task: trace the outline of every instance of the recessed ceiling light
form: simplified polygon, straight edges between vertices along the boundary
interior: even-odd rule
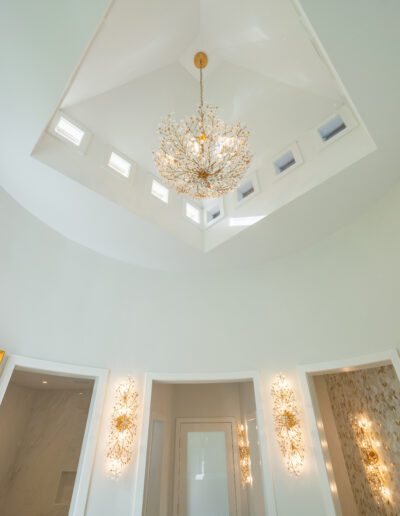
[[[55,127],[54,131],[59,135],[75,145],[79,147],[82,142],[85,132],[80,128],[62,116],[61,116]]]
[[[42,384],[48,384],[48,381],[46,380],[42,380]]]
[[[169,190],[163,185],[154,179],[152,182],[151,192],[153,196],[154,196],[165,203],[168,203],[169,195]]]
[[[258,222],[264,218],[266,216],[262,215],[264,216],[250,216],[246,217],[230,218],[229,221],[229,226],[234,227],[250,226]]]
[[[108,162],[108,166],[115,171],[127,178],[129,177],[131,169],[131,163],[116,153],[112,151]]]
[[[201,217],[200,216],[200,209],[196,207],[189,203],[186,203],[186,216],[190,219],[197,224],[200,224]]]

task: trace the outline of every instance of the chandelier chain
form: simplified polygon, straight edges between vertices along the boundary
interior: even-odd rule
[[[203,75],[202,68],[200,68],[200,103],[201,109],[203,106],[203,89],[204,91],[203,84]]]

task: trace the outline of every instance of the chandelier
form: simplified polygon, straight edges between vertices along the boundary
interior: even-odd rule
[[[251,161],[248,145],[249,130],[238,122],[230,125],[215,116],[217,108],[203,103],[203,70],[208,62],[208,56],[203,52],[198,52],[194,58],[194,63],[200,73],[200,104],[195,115],[178,122],[170,115],[162,121],[159,127],[160,147],[158,151],[154,153],[155,163],[166,183],[180,194],[185,194],[194,198],[210,198],[223,196],[238,187]]]

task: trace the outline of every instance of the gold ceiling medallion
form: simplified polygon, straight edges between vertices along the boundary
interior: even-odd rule
[[[229,125],[215,116],[217,108],[203,103],[203,69],[208,65],[208,56],[203,52],[198,52],[194,57],[194,64],[200,73],[200,103],[197,110],[197,114],[178,122],[170,115],[159,125],[160,147],[154,154],[155,163],[161,175],[169,186],[175,189],[178,193],[187,195],[194,198],[211,198],[223,196],[238,187],[251,161],[248,145],[249,131],[238,122]]]

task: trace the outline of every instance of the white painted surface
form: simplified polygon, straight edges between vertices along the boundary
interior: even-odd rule
[[[327,361],[339,358],[346,364],[347,358],[397,346],[399,339],[397,304],[400,290],[400,278],[397,272],[400,259],[400,240],[398,228],[400,189],[396,189],[372,210],[340,232],[303,252],[254,270],[244,270],[236,274],[172,275],[139,269],[104,258],[62,238],[33,218],[3,194],[1,198],[0,231],[3,237],[0,272],[0,341],[10,352],[63,361],[72,361],[112,369],[112,384],[128,373],[138,376],[140,392],[143,393],[143,372],[150,369],[168,372],[173,379],[174,372],[258,369],[262,375],[260,382],[267,436],[275,435],[270,415],[269,384],[272,375],[281,370],[293,377],[298,363]],[[305,474],[299,479],[291,479],[286,472],[274,439],[270,441],[271,463],[278,514],[292,515],[300,506],[305,514],[322,514],[324,507],[313,457],[307,452]],[[132,505],[135,466],[129,469],[119,484],[107,480],[105,472],[105,450],[112,396],[110,391],[103,422],[87,515],[103,516],[115,509],[124,512]],[[313,449],[308,438],[308,450]]]
[[[62,234],[103,254],[146,267],[165,269],[233,268],[251,264],[262,264],[267,260],[304,247],[343,225],[389,188],[398,178],[396,134],[396,122],[400,117],[400,106],[396,97],[400,84],[400,73],[390,65],[396,60],[398,31],[394,20],[398,19],[400,5],[392,0],[379,10],[374,2],[366,3],[338,1],[333,11],[325,2],[316,3],[312,0],[303,0],[304,7],[331,59],[378,146],[378,151],[276,212],[205,257],[149,222],[139,218],[37,162],[29,155],[62,94],[65,85],[104,12],[107,2],[64,2],[55,10],[52,2],[26,5],[22,0],[8,1],[1,3],[1,48],[13,47],[13,52],[7,53],[2,61],[3,76],[8,78],[0,84],[2,123],[0,130],[0,184],[21,204]],[[30,35],[30,49],[26,52],[25,39],[18,37],[19,29]],[[367,81],[354,65],[355,61],[369,73]],[[22,11],[29,23],[28,33],[19,18]],[[361,7],[365,23],[359,24],[359,14]],[[382,77],[391,77],[389,82],[382,81]],[[374,27],[373,31],[368,30],[369,23]],[[341,27],[339,39],[336,27]]]
[[[339,0],[335,2],[308,0],[301,1],[379,147],[378,151],[245,233],[209,257],[208,267],[221,267],[221,272],[185,274],[184,269],[207,266],[196,254],[150,225],[145,225],[120,209],[28,157],[38,135],[42,130],[83,47],[105,7],[100,2],[62,2],[63,13],[51,11],[49,5],[14,1],[1,3],[2,48],[14,47],[2,64],[0,183],[19,203],[63,235],[108,256],[146,267],[140,269],[99,255],[64,238],[36,220],[3,192],[0,196],[0,342],[9,352],[112,369],[112,384],[128,373],[137,375],[142,396],[144,371],[155,370],[168,372],[258,370],[267,434],[274,436],[268,389],[271,376],[281,370],[294,378],[297,364],[341,359],[346,364],[351,357],[399,347],[400,260],[400,188],[394,185],[399,178],[397,123],[400,117],[398,69],[392,66],[397,61],[399,4],[394,0],[383,3]],[[274,440],[270,447],[278,514],[288,516],[325,514],[319,475],[315,466],[309,426],[306,420],[306,470],[300,479],[289,478]],[[113,513],[126,514],[132,505],[132,487],[135,481],[135,464],[117,484],[107,479],[105,469],[105,446],[113,397],[110,393],[105,408],[86,516],[107,516]],[[15,23],[20,12],[25,12],[29,37],[42,33],[41,44],[28,55],[11,22],[4,26],[10,14]],[[386,192],[386,196],[348,225],[315,245],[316,240],[337,230]],[[173,275],[145,269],[174,268]],[[75,37],[65,44],[72,29]],[[251,270],[244,268],[250,264],[259,266]]]

